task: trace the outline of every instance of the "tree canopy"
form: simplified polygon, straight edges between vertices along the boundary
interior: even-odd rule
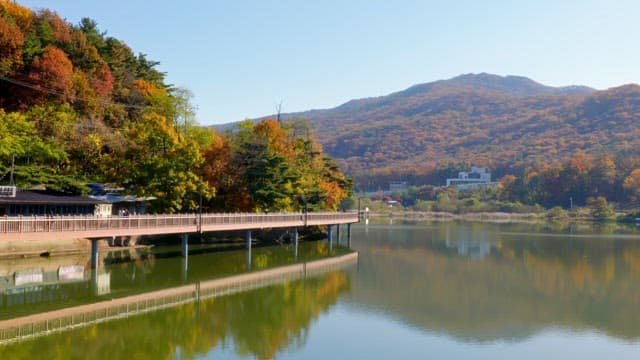
[[[160,212],[195,212],[200,207],[200,197],[207,209],[255,211],[300,210],[303,203],[318,209],[335,209],[339,201],[349,193],[351,184],[330,159],[326,158],[310,134],[304,138],[294,134],[296,121],[283,125],[268,119],[256,125],[242,124],[235,133],[223,134],[200,126],[195,119],[195,108],[190,102],[192,95],[188,89],[165,84],[165,74],[157,69],[159,63],[142,54],[136,54],[122,41],[107,35],[93,19],[85,18],[77,25],[69,24],[53,11],[44,9],[35,12],[8,0],[0,0],[0,174],[6,174],[15,155],[17,186],[24,187],[42,185],[60,191],[79,194],[86,182],[106,182],[119,184],[132,194],[157,197],[149,210]]]

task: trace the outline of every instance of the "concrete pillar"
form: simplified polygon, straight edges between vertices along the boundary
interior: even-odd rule
[[[251,230],[247,230],[245,236],[246,259],[246,268],[247,270],[251,270],[252,266],[252,257],[251,252],[252,248],[251,237]]]
[[[97,268],[93,268],[93,264],[92,266],[91,273],[91,287],[92,295],[99,295],[98,276],[98,270]]]
[[[299,237],[297,228],[294,227],[292,231],[292,234],[294,246],[294,258],[296,262],[298,258],[298,245],[299,241],[298,237]]]
[[[251,230],[247,230],[245,236],[245,248],[247,249],[251,249],[252,243],[251,235],[252,236]]]
[[[340,244],[340,224],[338,224],[336,225],[337,229],[337,232],[336,237],[337,235],[336,243],[339,248]]]
[[[181,273],[183,282],[186,282],[188,279],[188,258],[187,256],[183,256],[181,259]]]
[[[347,227],[347,247],[350,248],[351,248],[351,237],[352,233],[351,228],[351,224],[348,224]]]
[[[250,271],[252,267],[252,259],[251,250],[250,248],[246,250],[246,257],[245,262],[246,260],[246,267],[247,271]]]
[[[188,234],[182,234],[181,237],[181,256],[186,258],[187,256],[188,258]]]
[[[328,237],[329,253],[331,254],[333,246],[333,232],[332,225],[329,225],[328,228]]]
[[[91,268],[93,269],[97,269],[98,265],[98,260],[99,256],[98,249],[98,239],[91,239]]]

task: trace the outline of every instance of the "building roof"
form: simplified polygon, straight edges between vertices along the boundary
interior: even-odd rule
[[[23,190],[16,190],[16,197],[0,197],[0,205],[5,204],[36,204],[40,205],[44,204],[49,205],[85,205],[106,203],[103,201],[82,196],[58,195],[41,191]]]
[[[110,193],[103,195],[90,195],[91,198],[102,202],[114,204],[114,203],[135,202],[146,202],[151,201],[157,199],[156,197],[137,197],[133,195],[121,195]]]

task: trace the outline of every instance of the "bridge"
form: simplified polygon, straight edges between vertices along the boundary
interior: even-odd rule
[[[42,216],[24,217],[0,217],[0,241],[13,240],[27,241],[32,240],[51,240],[84,238],[92,240],[92,266],[96,267],[98,252],[98,240],[123,236],[182,234],[182,253],[186,258],[188,251],[188,234],[222,231],[246,231],[245,239],[247,249],[251,249],[251,230],[270,228],[291,228],[294,242],[297,246],[298,238],[297,227],[327,225],[330,244],[332,243],[332,227],[337,224],[338,238],[341,224],[348,224],[348,238],[350,239],[350,224],[359,222],[359,214],[355,212],[307,212],[305,213],[233,213],[223,214],[217,213],[161,215],[141,215],[122,217],[64,216],[46,217]]]
[[[141,215],[125,217],[67,216],[45,217],[41,216],[25,217],[0,217],[0,240],[47,240],[65,238],[106,238],[122,236],[179,234],[271,228],[289,228],[319,225],[333,225],[358,223],[358,214],[354,212],[310,212],[308,213],[231,213],[225,214],[217,213],[195,214],[157,215]]]

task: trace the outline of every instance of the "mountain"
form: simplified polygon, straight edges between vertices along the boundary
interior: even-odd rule
[[[335,118],[348,123],[350,118],[355,121],[364,113],[386,111],[395,112],[399,111],[403,115],[413,115],[419,112],[436,97],[450,96],[462,93],[478,93],[487,95],[502,96],[521,98],[542,95],[583,95],[595,92],[597,90],[584,86],[548,87],[525,77],[517,76],[508,76],[504,77],[486,73],[461,75],[448,80],[442,80],[429,83],[414,85],[405,90],[384,96],[352,100],[335,108],[323,110],[313,110],[299,113],[285,114],[285,117],[304,117],[310,120],[317,119],[319,125],[331,124]]]
[[[594,89],[583,86],[551,87],[543,85],[525,77],[515,76],[502,77],[497,75],[482,73],[480,74],[466,74],[447,80],[442,80],[430,83],[415,85],[405,90],[385,96],[350,101],[334,109],[329,110],[347,111],[385,105],[400,102],[404,99],[427,96],[439,92],[448,92],[473,91],[502,94],[517,97],[523,97],[539,95],[579,95],[591,93]]]
[[[416,85],[402,91],[378,97],[353,100],[332,109],[316,110],[281,115],[284,119],[299,117],[306,118],[310,123],[318,140],[347,173],[359,179],[378,177],[397,180],[421,176],[454,164],[460,167],[475,164],[493,169],[560,160],[578,151],[589,153],[609,152],[615,155],[637,153],[640,148],[640,127],[636,119],[640,118],[640,86],[632,84],[600,91],[584,86],[549,87],[524,77],[514,76],[505,77],[483,73],[462,75],[451,79]]]
[[[596,90],[585,86],[552,87],[543,85],[525,77],[519,76],[501,76],[484,73],[479,74],[467,74],[456,77],[449,80],[438,81],[437,83],[444,86],[472,88],[478,90],[493,91],[521,97],[540,95],[579,95],[591,93]],[[421,87],[418,85],[411,88]]]

